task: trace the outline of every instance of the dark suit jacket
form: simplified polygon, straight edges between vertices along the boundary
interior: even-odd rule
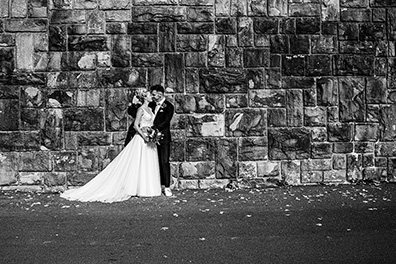
[[[170,123],[174,113],[174,107],[172,103],[171,103],[167,100],[165,100],[159,109],[154,120],[154,123],[153,128],[158,130],[163,133],[164,137],[163,138],[159,143],[167,143],[171,142]],[[150,102],[149,107],[153,109],[153,113],[154,112],[156,104],[155,102]]]

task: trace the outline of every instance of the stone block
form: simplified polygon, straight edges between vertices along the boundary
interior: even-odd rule
[[[365,115],[364,107],[365,103],[364,90],[365,84],[365,80],[362,78],[354,78],[344,78],[340,79],[339,95],[340,97],[340,120],[344,122],[353,121],[357,122],[364,121]]]
[[[321,78],[317,80],[317,101],[318,105],[323,106],[330,106],[337,105],[338,103],[338,79],[334,78]]]
[[[88,34],[104,34],[106,25],[105,22],[105,13],[102,11],[95,10],[87,13],[87,19],[86,23],[87,29]]]
[[[253,28],[253,22],[252,18],[248,17],[238,17],[237,29],[238,33],[238,45],[242,47],[251,47],[253,44],[254,35]]]
[[[11,17],[14,18],[23,18],[27,16],[28,6],[27,0],[13,0],[11,1],[10,2],[11,6],[10,11],[11,9]]]
[[[150,53],[133,53],[132,56],[132,66],[137,67],[162,67],[164,64],[163,59],[164,61],[164,55],[160,54]],[[142,73],[144,72],[144,69],[136,69],[136,68],[132,70],[136,72],[138,71]],[[142,82],[144,80],[138,79]],[[144,76],[141,77],[144,78]]]
[[[69,51],[105,51],[109,50],[109,41],[107,37],[105,36],[69,36],[68,39],[68,47]]]
[[[180,174],[183,179],[214,179],[215,177],[215,169],[214,171],[215,166],[215,162],[209,161],[205,162],[185,162],[181,163],[179,170],[180,170]]]
[[[66,51],[67,45],[66,28],[65,26],[51,25],[50,24],[49,31],[49,50],[52,51]]]
[[[364,23],[360,25],[359,30],[359,40],[368,40],[375,41],[382,40],[386,38],[386,29],[385,24],[373,23]]]
[[[237,163],[237,139],[220,139],[218,142],[217,156],[216,161],[215,171],[217,179],[223,179],[236,178],[238,173],[237,168],[238,170]]]
[[[246,108],[248,105],[248,100],[247,95],[226,95],[225,98],[225,104],[226,108]]]
[[[353,181],[362,179],[362,155],[356,154],[348,154],[347,157],[347,180],[349,181]]]
[[[334,144],[333,142],[333,147],[334,153],[348,153],[353,152],[354,147],[352,142],[335,142]]]
[[[131,44],[132,42],[132,51],[135,52],[144,53],[148,53],[157,52],[158,48],[158,40],[157,36],[153,35],[132,35]]]
[[[45,173],[46,172],[20,172],[19,175],[19,180],[18,182],[23,185],[42,185],[43,183],[43,177]]]
[[[374,167],[375,164],[374,159],[374,154],[372,153],[368,153],[370,154],[363,154],[362,161],[362,166],[365,168],[370,167]]]
[[[83,35],[87,34],[87,29],[85,24],[74,24],[65,26],[67,29],[66,31],[68,35]],[[65,25],[60,25],[63,26]]]
[[[267,120],[269,128],[270,127],[282,127],[286,126],[286,109],[269,108],[267,111],[268,115],[268,120]]]
[[[340,13],[340,20],[343,22],[363,22],[370,21],[371,17],[371,10],[367,9],[347,8],[343,9],[342,9]]]
[[[260,177],[276,177],[280,175],[280,162],[264,161],[258,161],[257,164],[257,176]]]
[[[387,167],[388,165],[388,159],[385,157],[374,157],[374,163],[376,167]]]
[[[302,126],[303,122],[304,111],[303,108],[303,95],[301,90],[287,90],[286,93],[286,116],[287,126],[292,127],[297,127]]]
[[[131,12],[128,10],[106,10],[104,14],[105,14],[105,16],[104,20],[107,22],[127,22],[131,21]]]
[[[99,8],[102,9],[127,9],[131,8],[131,4],[130,0],[99,0],[98,3]]]
[[[14,71],[14,58],[15,58],[14,54],[14,50],[11,48],[1,48],[0,51],[0,73],[4,73],[8,75]]]
[[[324,178],[323,177],[323,171],[302,171],[301,174],[301,183],[305,183],[309,184],[311,183],[315,183],[315,184],[323,182]]]
[[[207,179],[203,180],[199,180],[199,189],[222,189],[226,187],[229,184],[230,180],[228,179]]]
[[[172,52],[176,51],[176,31],[174,23],[162,23],[160,24],[159,33],[159,44],[158,42],[160,52]]]
[[[347,166],[346,160],[347,161],[346,155],[336,154],[332,156],[332,168],[335,170],[345,170]]]
[[[339,12],[340,8],[340,2],[337,0],[324,0],[322,4],[322,11],[321,13],[322,21],[339,21],[339,16],[340,16]]]
[[[263,160],[268,159],[268,142],[266,137],[246,137],[240,139],[238,149],[239,149],[238,156],[240,161],[241,161]]]
[[[327,121],[326,114],[326,108],[322,107],[305,107],[304,110],[304,125],[307,126],[326,126],[326,119]]]
[[[243,54],[243,58],[244,66],[247,67],[267,67],[269,66],[270,58],[270,54],[268,49],[244,49]]]
[[[38,109],[26,108],[22,108],[21,111],[21,119],[19,129],[22,130],[39,130],[43,119],[44,119],[44,113],[42,110]],[[17,121],[18,119],[14,120]]]
[[[311,35],[319,34],[320,32],[320,18],[312,17],[306,17],[302,18],[296,18],[296,33],[299,34],[313,34]]]
[[[311,138],[312,142],[323,142],[327,141],[327,128],[325,127],[313,127],[310,129],[311,133]]]
[[[283,90],[266,90],[262,89],[264,90],[249,90],[249,103],[250,107],[260,108],[263,107],[285,107],[286,105],[286,92]]]
[[[181,179],[183,180],[179,180],[177,185],[177,189],[182,189],[180,190],[187,189],[199,189],[199,180],[189,180]]]
[[[311,55],[306,58],[306,75],[309,76],[328,76],[332,75],[332,59],[330,56],[326,55]]]
[[[127,24],[122,22],[116,22],[114,23],[106,23],[106,34],[126,34],[127,32]]]
[[[233,136],[237,137],[244,136],[262,136],[266,135],[266,124],[267,114],[265,109],[255,110],[257,109],[247,109],[242,111],[234,110],[230,110],[225,112],[226,116],[225,120],[226,124],[226,136]]]
[[[364,168],[363,173],[363,179],[368,180],[374,180],[383,181],[387,181],[388,176],[388,172],[386,168],[366,167],[368,168]]]
[[[236,34],[237,30],[237,23],[236,18],[227,17],[224,17],[220,18],[216,18],[215,23],[215,33],[218,34]]]
[[[375,77],[373,78],[367,78],[366,89],[366,99],[368,104],[375,103],[386,103],[387,101],[387,93],[386,78],[384,77]]]
[[[4,24],[6,32],[45,32],[48,25],[48,23],[47,19],[41,19],[36,18],[38,19],[21,19],[5,20]]]
[[[338,22],[334,21],[330,21],[330,22],[323,21],[322,24],[322,33],[324,36],[328,35],[333,36],[337,35],[338,31]]]
[[[358,40],[359,29],[357,23],[340,23],[339,25],[338,32],[338,36],[340,41],[345,40],[353,41],[354,40]]]
[[[213,22],[214,20],[214,8],[211,6],[191,6],[186,9],[187,13],[186,14],[186,20],[190,22]]]
[[[376,46],[372,41],[367,41],[363,42],[353,40],[355,41],[340,41],[339,43],[339,47],[340,53],[346,53],[365,54],[374,54],[376,49],[377,44]]]
[[[374,57],[372,56],[368,56],[346,55],[338,55],[335,57],[336,73],[338,75],[346,75],[373,76],[373,72],[374,70],[372,66],[374,62]]]
[[[104,118],[103,109],[97,108],[92,109],[88,108],[81,108],[79,109],[66,109],[64,112],[64,127],[65,131],[103,131],[104,127],[103,122]]]
[[[53,162],[54,170],[57,171],[73,171],[77,169],[77,157],[76,152],[68,151],[64,151],[60,152],[54,152],[52,153],[53,157]]]
[[[184,92],[184,62],[183,55],[181,54],[166,54],[164,58],[165,62],[164,66],[165,84],[165,88],[167,91],[178,92]]]
[[[34,40],[33,36],[35,36],[31,33],[19,33],[21,34],[17,34],[15,40],[17,49],[16,50],[16,65],[17,69],[22,70],[30,71],[33,70],[34,66],[33,54],[34,52]]]
[[[86,22],[86,11],[84,10],[53,10],[50,22],[51,26],[53,24],[82,24]]]
[[[143,69],[139,69],[134,68],[130,69],[104,69],[98,71],[98,81],[99,87],[105,88],[126,87],[143,87],[146,80],[146,73]]]
[[[131,64],[131,42],[129,36],[128,37],[123,35],[119,35],[112,37],[112,45],[111,60],[111,64],[115,67],[129,67]]]
[[[74,172],[69,172],[65,175],[67,175],[67,184],[70,186],[80,186],[84,185],[96,176],[98,174],[95,172],[77,171],[72,171]]]
[[[292,3],[290,4],[289,5],[289,11],[288,15],[291,17],[307,17],[312,16],[317,17],[315,16],[320,16],[321,12],[321,7],[319,3],[298,3],[294,4]]]
[[[302,159],[309,158],[311,152],[310,148],[311,144],[310,134],[309,131],[303,128],[284,128],[280,129],[268,129],[268,151],[270,160],[289,159]]]
[[[111,139],[112,141],[111,135],[110,133],[96,132],[82,132],[77,134],[77,138],[78,146],[107,146],[111,144]]]
[[[158,30],[158,24],[156,23],[143,23],[129,22],[128,25],[127,31],[128,35],[150,35],[148,34],[156,35]],[[168,23],[164,23],[164,25],[169,25]]]
[[[339,118],[339,108],[336,106],[332,106],[327,108],[327,121],[330,123],[336,123],[340,121]]]
[[[0,99],[0,130],[3,131],[13,131],[18,130],[19,120],[19,101],[14,99]]]
[[[225,40],[224,36],[214,35],[209,35],[208,42],[208,58],[207,63],[208,61],[208,66],[217,67],[224,67],[225,65]]]
[[[172,133],[172,138],[173,138],[171,146],[170,155],[170,160],[173,161],[181,161],[179,162],[185,161],[185,155],[186,157],[185,148],[185,136],[174,136]]]
[[[215,68],[213,69],[200,69],[199,72],[200,89],[202,89],[202,92],[209,93],[240,93],[247,92],[248,86],[248,79],[246,71],[242,71],[235,69],[227,69]]]
[[[396,106],[392,104],[393,105],[387,106],[381,106],[380,111],[380,122],[381,128],[380,126],[381,132],[381,140],[388,141],[392,141],[395,139],[396,133],[395,135],[396,128],[395,123],[396,125],[396,115],[395,117],[396,111]]]
[[[49,92],[47,96],[48,100],[47,105],[50,107],[69,107],[74,106],[76,105],[75,92],[73,91],[53,90]]]
[[[356,153],[370,153],[374,152],[375,146],[374,142],[356,142],[354,146],[354,149]]]
[[[189,52],[185,54],[185,63],[184,61],[185,67],[205,67],[207,64],[207,54],[202,52]],[[195,71],[199,74],[198,69],[186,69],[186,71]]]
[[[132,17],[133,21],[140,22],[175,22],[186,21],[187,11],[187,6],[134,6],[132,9]]]
[[[322,142],[318,143],[312,143],[311,148],[311,158],[316,159],[320,159],[331,158],[332,154],[332,144],[327,142]]]
[[[271,54],[277,53],[282,54],[288,54],[289,52],[290,47],[289,40],[289,36],[285,35],[271,35],[270,38],[270,50]]]
[[[331,159],[306,159],[301,161],[301,171],[327,171],[332,169],[331,164],[332,166]]]
[[[354,140],[359,141],[376,141],[378,140],[379,130],[378,124],[356,124],[355,127],[355,135]]]
[[[347,123],[331,123],[327,125],[328,131],[328,138],[330,142],[339,141],[348,142],[352,140],[353,130],[352,125]]]
[[[270,0],[267,1],[268,5],[268,15],[271,16],[286,16],[287,14],[288,7],[288,3],[284,1]]]
[[[66,183],[67,176],[66,172],[54,172],[50,173],[45,173],[43,176],[43,182],[45,186],[50,186],[48,187],[54,186],[65,185]]]
[[[301,161],[297,160],[291,160],[287,161],[281,161],[281,172],[282,178],[287,184],[292,185],[297,185],[301,184]]]
[[[191,138],[186,141],[186,160],[189,161],[208,161],[215,160],[215,156],[217,147],[217,142],[215,139],[209,138]]]
[[[0,46],[3,47],[8,47],[15,46],[15,36],[10,34],[1,34],[0,37]],[[0,32],[2,32],[2,24],[0,21]]]
[[[296,55],[292,56],[282,56],[282,74],[286,76],[303,76],[305,72],[305,57],[302,55]]]
[[[223,137],[225,133],[224,128],[225,124],[224,115],[220,114],[215,115],[204,114],[200,115],[194,115],[188,116],[186,122],[186,126],[187,136],[194,137],[198,136],[209,137],[214,137],[218,136]]]
[[[69,75],[68,80],[68,84],[69,88],[96,88],[98,85],[98,79],[97,81],[98,76],[97,76],[96,72],[91,71],[88,71],[84,72],[70,72]]]
[[[20,171],[30,171],[35,172],[39,171],[46,172],[52,171],[52,161],[51,163],[52,158],[50,153],[46,151],[44,152],[21,152],[20,155],[20,159],[18,169]]]
[[[266,87],[269,89],[278,89],[282,88],[282,74],[280,69],[276,69],[268,69],[266,72]]]
[[[310,52],[310,41],[308,36],[302,36],[299,35],[295,36],[290,36],[290,53],[294,55],[295,54],[309,54]]]
[[[41,122],[40,126],[41,130],[40,129],[41,135],[41,142],[42,146],[48,149],[57,150],[63,148],[63,111],[60,109],[47,109],[44,113]]]
[[[176,40],[176,51],[179,52],[202,52],[206,51],[206,48],[208,44],[208,36],[206,35],[177,35]]]
[[[279,29],[279,19],[275,18],[259,17],[254,17],[253,20],[253,28],[255,33],[258,34],[278,34],[279,32],[278,27]]]
[[[257,178],[257,166],[256,162],[248,161],[244,162],[239,162],[239,178],[244,179],[252,179]]]
[[[17,182],[18,170],[18,163],[19,165],[18,155],[15,153],[10,153],[0,152],[0,186],[3,185],[9,185],[14,183]],[[1,134],[0,136],[0,142],[1,140]]]
[[[96,53],[92,52],[69,52],[68,56],[67,61],[63,61],[62,69],[67,70],[78,71],[81,70],[92,70],[96,69],[97,62],[97,58]]]
[[[346,182],[346,171],[344,170],[333,170],[329,171],[324,171],[323,174],[323,178],[324,182],[339,182],[341,183]]]

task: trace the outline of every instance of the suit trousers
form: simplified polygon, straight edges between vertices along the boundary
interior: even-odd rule
[[[159,158],[159,162],[161,179],[161,185],[163,185],[167,188],[170,187],[171,178],[170,165],[170,142],[166,142],[162,143],[161,141],[161,144],[157,146],[158,154]]]

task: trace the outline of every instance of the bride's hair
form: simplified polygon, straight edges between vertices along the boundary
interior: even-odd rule
[[[146,97],[147,92],[150,92],[146,89],[142,88],[135,90],[135,93],[133,101],[137,101],[139,102],[133,102],[136,104],[143,104],[144,100],[145,95]],[[135,99],[136,97],[136,100]]]

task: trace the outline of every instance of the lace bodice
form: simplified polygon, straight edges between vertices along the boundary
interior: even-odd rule
[[[143,113],[140,120],[139,127],[151,127],[153,124],[155,115],[150,111],[150,113],[149,111],[142,108],[143,112]]]

